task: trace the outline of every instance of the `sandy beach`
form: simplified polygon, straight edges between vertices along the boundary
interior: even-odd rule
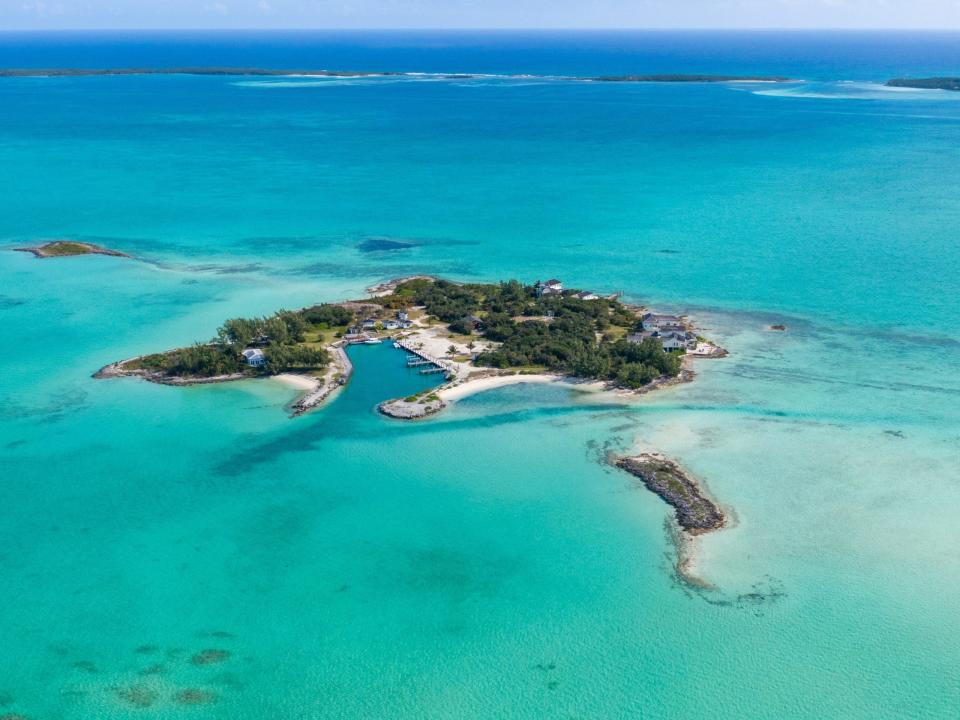
[[[270,377],[271,379],[298,390],[309,392],[317,389],[321,384],[319,379],[306,375],[290,373],[282,373]]]
[[[484,391],[522,383],[550,383],[563,382],[564,378],[558,375],[540,374],[530,374],[526,375],[514,374],[512,375],[496,375],[467,380],[444,387],[437,391],[437,395],[445,402],[453,402]]]

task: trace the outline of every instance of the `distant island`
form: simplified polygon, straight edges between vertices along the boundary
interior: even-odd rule
[[[292,77],[322,77],[341,78],[415,76],[425,76],[455,80],[464,80],[478,78],[490,78],[488,74],[466,73],[420,73],[393,71],[359,71],[316,69],[278,69],[253,67],[186,66],[182,67],[154,68],[0,68],[0,77],[82,77],[105,76],[168,75]],[[777,76],[688,74],[628,74],[616,76],[550,76],[520,75],[503,77],[578,81],[654,83],[712,83],[735,82],[791,82],[790,78]]]
[[[152,68],[0,68],[0,77],[79,77],[102,76],[163,75],[251,76],[291,76],[296,75],[329,77],[388,76],[405,74],[397,72],[361,72],[330,70],[283,70],[267,68],[186,66],[182,67]]]
[[[713,83],[736,82],[791,82],[790,78],[779,76],[751,76],[721,75],[685,74],[655,74],[653,75],[636,75],[602,76],[590,79],[602,82],[631,82],[654,83]]]
[[[440,387],[413,396],[384,401],[379,410],[390,417],[415,420],[436,413],[452,401],[487,388],[522,382],[553,382],[565,379],[598,383],[610,390],[641,392],[691,379],[693,374],[685,365],[685,357],[720,357],[726,351],[696,335],[684,318],[655,314],[588,291],[565,288],[559,279],[525,285],[515,280],[492,284],[462,284],[425,276],[396,280],[371,288],[369,299],[321,304],[294,311],[282,310],[269,317],[228,319],[209,342],[115,362],[99,370],[95,377],[137,376],[152,382],[181,386],[273,376],[293,377],[306,394],[294,407],[296,415],[319,405],[350,377],[352,369],[343,347],[352,343],[378,344],[387,340],[408,353],[408,365],[445,378]]]
[[[897,87],[921,89],[938,89],[954,91],[960,91],[960,77],[931,77],[929,78],[897,78],[886,81],[886,85],[890,87]]]
[[[15,251],[32,253],[36,258],[51,258],[95,254],[122,257],[131,257],[125,253],[90,243],[68,240],[57,240],[48,242],[38,246],[14,248]]]

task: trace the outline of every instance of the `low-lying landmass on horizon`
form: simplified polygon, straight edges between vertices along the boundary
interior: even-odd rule
[[[927,78],[895,78],[887,81],[886,85],[890,87],[895,87],[921,89],[938,89],[954,91],[960,91],[960,77],[929,77]]]
[[[362,71],[315,69],[282,69],[251,67],[186,66],[182,67],[152,68],[0,68],[0,77],[77,77],[155,75],[241,76],[284,77],[302,76],[307,77],[355,78],[366,77],[410,77],[425,76],[456,80],[464,79],[500,77],[485,73],[427,73],[403,71]],[[519,75],[504,75],[501,77],[540,79],[573,80],[608,82],[666,83],[778,82],[792,82],[790,78],[780,76],[663,73],[659,74],[628,74],[613,76],[546,76],[525,74]]]

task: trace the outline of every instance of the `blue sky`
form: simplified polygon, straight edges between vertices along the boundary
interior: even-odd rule
[[[0,0],[0,29],[135,28],[565,28],[936,28],[960,28],[960,0]]]

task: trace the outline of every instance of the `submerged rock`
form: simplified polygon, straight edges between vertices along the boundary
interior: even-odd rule
[[[714,502],[706,497],[698,482],[689,476],[674,462],[656,453],[645,453],[637,456],[620,458],[615,461],[616,466],[639,478],[648,489],[656,494],[675,509],[676,518],[681,527],[691,535],[698,535],[723,527],[726,520],[724,514]]]
[[[174,696],[174,701],[179,704],[184,705],[207,705],[217,702],[217,694],[209,690],[194,688],[188,688],[177,692]]]
[[[220,663],[226,661],[232,655],[229,651],[221,649],[205,649],[192,656],[191,663],[195,665],[207,665]]]
[[[116,690],[117,696],[130,705],[140,708],[146,708],[152,706],[159,698],[159,692],[151,688],[140,685],[135,685],[124,688],[120,688]]]

